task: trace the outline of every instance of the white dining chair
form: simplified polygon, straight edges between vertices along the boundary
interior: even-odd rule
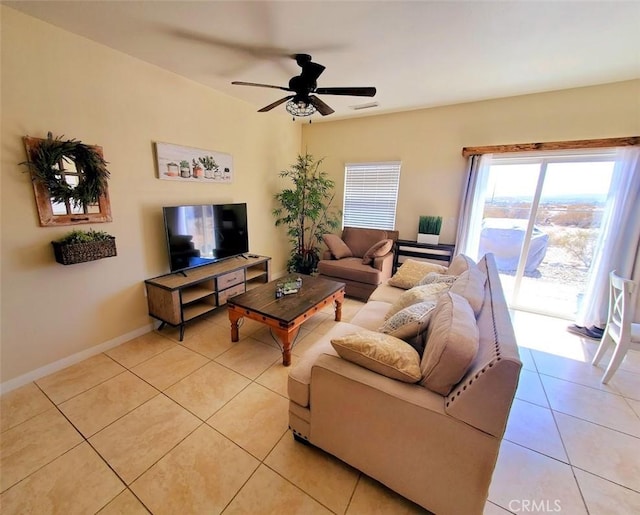
[[[614,346],[612,357],[601,380],[606,385],[620,365],[630,347],[640,344],[640,323],[633,323],[632,318],[635,312],[635,306],[638,295],[638,285],[633,281],[620,277],[613,270],[610,274],[610,287],[608,321],[603,336],[596,353],[592,361],[592,365],[597,365],[610,346]]]

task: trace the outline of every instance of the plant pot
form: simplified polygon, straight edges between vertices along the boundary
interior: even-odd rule
[[[68,265],[91,261],[116,256],[117,252],[115,242],[115,237],[110,239],[83,243],[68,244],[64,244],[57,242],[52,242],[56,261],[61,264]]]
[[[439,235],[435,234],[430,234],[418,233],[417,238],[417,243],[431,244],[436,245],[439,243]]]

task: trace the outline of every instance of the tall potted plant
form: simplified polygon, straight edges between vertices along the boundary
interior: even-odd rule
[[[276,226],[285,226],[292,246],[290,257],[287,266],[290,271],[307,274],[316,272],[320,254],[319,244],[322,239],[322,235],[331,232],[339,227],[341,213],[331,205],[335,194],[333,190],[335,183],[320,169],[323,159],[315,161],[312,155],[298,155],[296,163],[288,170],[282,171],[279,175],[292,181],[293,186],[278,193],[274,197],[278,206],[273,211]]]

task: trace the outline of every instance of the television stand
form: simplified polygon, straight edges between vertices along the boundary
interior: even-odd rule
[[[226,303],[228,298],[242,293],[259,285],[270,281],[270,257],[253,255],[249,256],[237,256],[189,270],[189,275],[182,271],[145,280],[149,315],[161,321],[159,331],[167,324],[180,329],[180,341],[183,341],[185,324],[190,321],[207,314]]]

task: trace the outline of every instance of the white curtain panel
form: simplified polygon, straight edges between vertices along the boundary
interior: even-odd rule
[[[582,306],[577,315],[576,325],[588,327],[595,326],[602,327],[606,324],[608,309],[609,272],[613,270],[625,278],[633,278],[634,269],[639,258],[640,232],[640,148],[634,146],[617,148],[615,163],[606,207]]]
[[[492,154],[470,156],[466,181],[460,208],[456,240],[456,246],[454,254],[462,253],[477,261],[482,256],[478,255],[483,213],[490,167],[492,160]]]

